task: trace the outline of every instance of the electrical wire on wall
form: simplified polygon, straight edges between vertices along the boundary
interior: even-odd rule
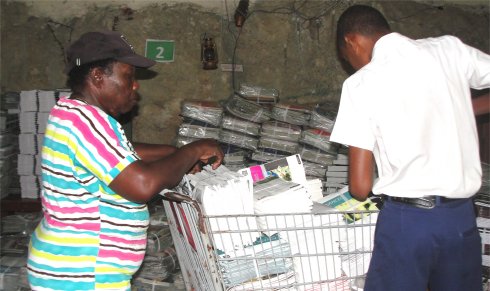
[[[71,43],[72,34],[74,29],[73,26],[54,21],[50,19],[48,19],[47,24],[47,26],[53,37],[55,42],[56,42],[61,51],[61,56],[63,57],[63,61],[66,65],[65,50],[65,46],[60,40],[57,35],[55,31],[55,28],[59,28],[59,27],[63,28],[67,28],[69,32],[67,43]]]
[[[233,91],[235,94],[239,94],[236,89],[235,82],[235,70],[236,58],[235,60],[236,54],[236,50],[238,45],[238,41],[241,34],[242,28],[243,27],[239,27],[237,37],[236,35],[235,42],[232,57],[232,79]]]
[[[236,8],[234,16],[234,22],[230,21],[230,14],[228,10],[228,1],[224,0],[228,23],[227,27],[234,40],[232,59],[232,87],[235,94],[238,94],[236,89],[235,78],[236,53],[241,33],[244,25],[251,16],[262,13],[271,14],[290,15],[294,15],[295,18],[301,21],[301,23],[297,29],[304,29],[306,24],[311,25],[313,22],[318,30],[322,19],[321,18],[325,16],[338,6],[345,5],[349,0],[320,1],[318,6],[306,5],[318,3],[318,1],[304,0],[294,0],[290,1],[284,6],[271,7],[270,9],[262,8],[248,11],[249,0],[240,0]],[[309,16],[304,10],[308,10],[316,12]],[[232,26],[236,26],[236,33],[233,31]],[[262,0],[260,4],[264,4],[268,2]],[[257,0],[255,7],[259,4]]]
[[[224,0],[225,7],[227,19],[227,29],[232,36],[234,40],[232,58],[231,62],[232,68],[231,72],[232,78],[231,83],[232,81],[232,86],[234,94],[238,94],[236,89],[235,74],[236,56],[236,52],[239,40],[242,30],[243,22],[246,20],[248,12],[244,11],[239,11],[240,15],[242,15],[243,19],[240,26],[236,25],[236,19],[234,22],[230,21],[230,14],[228,10],[228,5],[227,0]],[[237,33],[233,32],[232,25],[237,27]],[[242,2],[241,0],[235,11],[235,15],[237,14],[238,8]],[[248,10],[248,0],[246,1],[247,5],[246,10]],[[244,3],[241,7],[243,8]],[[236,18],[236,16],[233,17]]]
[[[439,5],[437,6],[430,6],[426,8],[421,9],[413,13],[393,20],[392,22],[397,22],[416,16],[420,16],[421,13],[431,10],[437,10],[442,11],[444,10],[444,6]]]

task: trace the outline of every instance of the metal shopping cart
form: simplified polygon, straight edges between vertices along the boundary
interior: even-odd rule
[[[220,290],[315,290],[341,291],[362,290],[364,277],[371,257],[375,225],[378,212],[373,210],[359,211],[335,211],[319,208],[310,213],[255,215],[208,216],[202,213],[200,205],[188,196],[173,192],[164,193],[164,205],[184,280],[187,290],[203,291]]]

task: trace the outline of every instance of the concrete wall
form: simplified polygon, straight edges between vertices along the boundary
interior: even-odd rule
[[[62,73],[64,63],[63,48],[87,30],[114,29],[123,32],[139,53],[144,54],[146,39],[174,40],[176,49],[174,63],[159,63],[149,72],[141,73],[140,92],[142,99],[137,115],[133,120],[133,139],[140,142],[161,143],[171,143],[180,122],[179,116],[181,101],[191,99],[224,100],[233,93],[233,79],[236,89],[241,83],[279,89],[281,102],[309,103],[338,102],[342,82],[348,76],[342,69],[336,57],[334,33],[336,21],[341,12],[355,1],[251,1],[249,17],[240,32],[234,25],[233,16],[238,0],[166,1],[135,0],[129,1],[64,1],[60,0],[16,1],[1,0],[1,92],[12,90],[51,89],[64,87],[65,77]],[[470,6],[436,1],[422,3],[413,1],[368,1],[385,14],[394,30],[415,38],[452,34],[458,36],[465,42],[486,52],[490,52],[489,11],[489,1],[473,1]],[[200,39],[203,33],[213,36],[217,44],[220,63],[231,63],[235,51],[235,62],[244,66],[244,71],[235,73],[234,79],[231,73],[219,70],[205,71],[200,66]]]

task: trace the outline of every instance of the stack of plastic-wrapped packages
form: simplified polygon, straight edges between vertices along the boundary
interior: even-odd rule
[[[300,149],[300,154],[305,161],[309,162],[305,167],[311,167],[310,171],[316,171],[318,175],[322,173],[324,195],[335,192],[343,187],[347,184],[347,171],[348,163],[347,148],[336,143],[330,142],[330,135],[333,129],[337,108],[335,104],[325,104],[322,106],[316,106],[311,112],[310,118],[308,122],[308,126],[303,132],[300,141],[302,145]]]
[[[36,213],[26,213],[4,216],[1,221],[0,244],[0,290],[30,290],[27,278],[27,256],[29,240],[31,235],[41,218],[42,214],[40,211]]]
[[[482,241],[482,255],[483,277],[484,290],[490,290],[490,217],[490,164],[482,162],[481,164],[482,168],[482,185],[481,187],[475,196],[474,200],[477,217],[477,225]]]
[[[283,103],[277,103],[271,107],[271,120],[262,123],[258,148],[252,155],[252,160],[259,162],[266,162],[296,153],[300,154],[304,162],[306,175],[309,180],[321,180],[324,195],[335,192],[347,183],[347,169],[348,162],[345,148],[338,144],[330,142],[330,137],[336,115],[336,108],[334,104],[329,104],[322,106],[305,106]],[[343,164],[342,168],[338,167],[338,163]]]
[[[274,88],[268,88],[257,86],[246,84],[241,84],[237,94],[241,97],[249,101],[265,106],[269,106],[278,103],[279,99],[279,91]]]
[[[162,291],[167,290],[185,290],[182,279],[182,275],[178,270],[179,264],[176,251],[174,247],[167,218],[163,206],[159,204],[155,205],[150,203],[149,207],[150,213],[150,225],[148,229],[148,235],[146,253],[142,264],[137,273],[133,276],[132,285],[132,290],[139,291],[153,291],[158,290]]]
[[[232,115],[226,112],[222,119],[220,137],[219,139],[222,144],[222,147],[225,154],[225,164],[231,169],[237,170],[248,166],[247,161],[253,151],[257,149],[259,130],[260,132],[260,124],[255,122]]]
[[[258,149],[252,154],[252,159],[258,162],[265,162],[284,157],[298,152],[298,141],[301,135],[301,127],[276,120],[269,120],[271,121],[264,122],[261,127]]]
[[[20,181],[21,194],[22,198],[39,198],[41,189],[41,151],[49,113],[59,98],[68,96],[72,93],[66,89],[58,89],[56,90],[32,90],[20,92],[19,109],[19,124],[20,132],[18,136],[19,153],[17,157],[17,170]]]
[[[18,175],[14,171],[16,167],[16,155],[18,147],[16,136],[19,131],[18,114],[19,92],[5,92],[0,99],[0,198],[4,198],[10,194],[10,188],[13,184],[14,176],[18,181]]]
[[[219,128],[221,122],[223,110],[221,106],[217,102],[209,101],[199,101],[193,100],[189,101],[183,102],[181,110],[181,116],[183,117],[183,121],[179,127],[178,132],[178,136],[176,140],[176,145],[179,147],[199,139],[206,138],[218,139],[220,129]]]
[[[177,146],[181,146],[199,138],[215,138],[221,143],[225,154],[224,163],[229,169],[236,170],[278,159],[294,154],[300,154],[303,160],[307,178],[311,180],[319,180],[322,186],[324,195],[335,192],[347,184],[348,163],[347,148],[343,146],[330,141],[330,135],[333,128],[337,110],[337,104],[327,104],[312,106],[305,106],[280,102],[278,90],[271,88],[242,84],[237,92],[219,104],[207,101],[187,101],[183,103],[181,116],[185,117],[178,131]]]

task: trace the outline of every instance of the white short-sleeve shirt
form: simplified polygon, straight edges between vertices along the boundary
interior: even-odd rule
[[[473,196],[481,185],[481,168],[476,123],[471,101],[470,88],[481,89],[490,87],[490,56],[463,43],[455,37],[451,36],[413,40],[396,33],[391,33],[379,39],[374,47],[372,61],[347,79],[343,85],[339,111],[331,137],[332,141],[373,151],[378,169],[378,178],[373,185],[373,193],[404,197],[419,197],[429,195],[436,195],[454,198],[463,198]]]

